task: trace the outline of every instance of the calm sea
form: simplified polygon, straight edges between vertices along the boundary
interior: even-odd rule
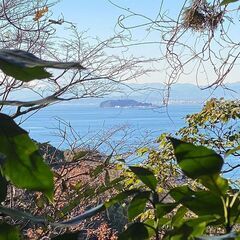
[[[52,145],[57,146],[62,142],[62,137],[59,137],[59,135],[63,136],[65,130],[70,138],[71,132],[69,125],[79,137],[84,137],[105,134],[113,134],[111,138],[114,141],[121,139],[126,132],[131,133],[132,138],[127,138],[130,143],[133,139],[140,138],[140,136],[148,135],[154,138],[158,136],[163,132],[173,132],[185,125],[184,124],[184,117],[188,114],[197,112],[201,109],[201,105],[173,105],[168,107],[168,109],[163,108],[155,109],[127,108],[101,108],[94,106],[86,106],[74,104],[59,104],[57,105],[53,105],[38,112],[25,121],[21,126],[28,131],[32,138],[40,142],[44,142],[49,141]],[[60,148],[66,148],[68,143],[63,143]],[[121,133],[116,133],[118,128]],[[73,130],[71,135],[74,135]]]
[[[28,131],[32,138],[40,142],[48,142],[54,146],[61,149],[69,149],[70,146],[75,147],[97,147],[100,151],[108,153],[114,148],[119,152],[126,152],[131,148],[153,142],[163,132],[173,133],[185,125],[184,117],[188,114],[196,113],[201,109],[201,105],[172,105],[165,109],[120,108],[101,108],[94,106],[86,106],[74,104],[57,104],[49,107],[38,112],[25,121],[21,126]],[[235,180],[239,176],[238,169],[230,173],[224,175]]]

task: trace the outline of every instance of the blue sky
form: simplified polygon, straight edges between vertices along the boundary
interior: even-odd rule
[[[119,16],[125,13],[124,10],[119,9],[106,0],[61,0],[53,9],[54,18],[61,17],[62,13],[66,21],[74,22],[80,31],[88,30],[87,34],[92,37],[98,36],[103,40],[113,35],[114,29]],[[158,13],[161,1],[157,0],[112,0],[113,2],[129,9],[137,13],[140,13],[153,19]],[[159,45],[142,46],[131,49],[132,53],[138,56],[153,57],[160,56]],[[177,17],[184,0],[166,0],[163,7],[167,14],[173,17]],[[140,83],[141,81],[148,82],[164,82],[164,77],[158,72],[150,76],[141,78]],[[196,83],[194,75],[189,74],[180,79],[180,82]],[[145,37],[144,35],[148,33],[143,28],[135,33],[138,38]],[[161,41],[159,34],[157,31],[147,38]],[[227,80],[231,82],[236,81],[236,76],[239,76],[238,71],[234,70],[232,76]],[[139,18],[135,18],[132,23],[137,23]],[[61,27],[60,33],[63,34],[65,33]],[[209,71],[210,79],[211,77],[211,72]]]
[[[53,11],[55,17],[59,16],[64,15],[65,20],[75,23],[80,30],[87,30],[91,36],[107,37],[113,34],[114,28],[120,15],[127,13],[125,11],[114,6],[107,0],[59,0],[61,1],[54,6]],[[112,0],[112,2],[118,5],[129,9],[136,13],[142,14],[150,18],[154,19],[158,13],[160,8],[161,0]],[[174,17],[178,16],[180,10],[184,1],[185,0],[167,0],[162,7],[167,13],[169,16]],[[136,22],[137,23],[137,18],[135,18]]]
[[[54,15],[57,16],[63,13],[65,20],[71,21],[76,24],[80,30],[84,30],[89,29],[89,33],[93,36],[94,35],[106,37],[112,34],[115,25],[119,16],[125,12],[117,8],[112,5],[109,1],[105,0],[61,0],[54,8]],[[113,2],[137,12],[144,14],[152,18],[154,18],[158,12],[159,9],[160,1],[156,0],[120,0],[116,1],[113,0]],[[169,4],[165,8],[176,14],[180,6],[182,1],[165,1]]]

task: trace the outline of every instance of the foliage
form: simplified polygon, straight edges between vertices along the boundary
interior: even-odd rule
[[[240,144],[239,126],[240,112],[240,102],[237,100],[231,100],[217,99],[213,98],[206,102],[201,111],[197,113],[185,116],[185,126],[178,130],[174,135],[184,141],[192,143],[196,145],[205,146],[215,151],[222,156],[225,156],[224,165],[222,169],[223,173],[227,173],[231,174],[231,171],[237,171],[239,164],[239,153],[238,149]],[[138,150],[138,154],[142,157],[145,156],[147,160],[144,163],[148,168],[152,170],[157,177],[158,181],[158,190],[164,192],[164,190],[180,184],[178,183],[189,181],[181,173],[176,165],[176,158],[175,158],[172,145],[168,139],[168,137],[172,134],[162,133],[157,140],[159,147],[157,148],[147,148],[145,147]],[[136,186],[137,181],[131,173],[127,172],[128,179],[126,182],[127,186]],[[191,184],[195,184],[193,181]]]
[[[164,193],[159,194],[159,186],[162,188],[166,178],[159,178],[164,171],[158,172],[158,178],[150,169],[140,166],[130,166],[129,169],[139,181],[138,187],[123,191],[103,204],[97,206],[70,220],[54,222],[47,218],[37,216],[15,209],[0,206],[0,212],[10,216],[14,219],[26,219],[39,224],[47,225],[64,228],[68,226],[74,226],[98,213],[129,199],[128,214],[129,221],[133,221],[124,232],[120,234],[119,239],[149,239],[154,236],[159,240],[159,233],[163,234],[163,239],[186,239],[201,238],[209,226],[223,227],[226,234],[231,234],[235,225],[239,223],[240,210],[239,205],[240,201],[239,192],[234,190],[226,179],[221,176],[224,159],[213,150],[164,135],[164,138],[160,139],[160,145],[169,146],[159,153],[150,150],[146,148],[139,150],[139,154],[146,154],[149,150],[149,162],[162,162],[161,158],[166,159],[173,158],[177,160],[177,165],[166,161],[164,166],[170,171],[179,167],[182,173],[175,173],[174,177],[183,174],[197,183],[196,187],[188,185],[179,186],[176,178],[176,184],[164,189]],[[6,187],[9,181],[17,187],[43,192],[51,201],[53,193],[53,176],[49,168],[43,161],[36,146],[28,136],[25,130],[21,128],[7,115],[1,114],[0,130],[1,138],[1,184],[2,202],[6,196]],[[200,134],[198,127],[215,127],[232,119],[239,118],[239,111],[238,102],[226,102],[229,112],[225,111],[221,115],[222,100],[218,101],[214,99],[207,103],[200,114],[196,114],[187,118],[189,126],[180,130],[179,133],[187,137],[190,131],[192,139],[199,140],[194,134]],[[16,234],[11,239],[19,239],[18,229],[3,222],[6,226],[5,231],[1,233],[5,238],[9,234]],[[80,203],[78,194],[66,207],[61,210],[63,214],[68,212]],[[111,154],[106,161],[92,172],[95,177],[101,173],[105,165],[111,161]],[[108,170],[104,179],[107,184],[103,191],[112,187]],[[16,63],[9,60],[5,62],[10,72]],[[25,58],[21,65],[21,53],[17,58],[22,70],[29,67],[24,65]],[[237,141],[238,137],[231,137],[236,133],[233,129],[230,135],[233,142]],[[230,154],[235,154],[239,150],[238,146],[232,150],[228,149]],[[209,144],[217,144],[210,138],[205,140]],[[58,237],[64,240],[68,238],[69,234]],[[152,214],[148,217],[143,217],[148,210]],[[77,239],[78,233],[69,235]],[[12,59],[12,52],[4,52],[11,55],[8,59]],[[34,77],[38,77],[38,72],[34,72]],[[122,178],[114,180],[117,184]],[[199,122],[196,128],[194,122]],[[96,194],[86,193],[90,196]]]
[[[128,203],[128,219],[132,222],[125,231],[120,234],[119,239],[149,239],[153,237],[158,240],[161,234],[164,239],[211,239],[211,237],[201,235],[207,233],[208,226],[225,228],[225,234],[217,239],[229,239],[238,237],[238,233],[234,229],[235,225],[239,223],[240,209],[239,191],[232,188],[228,180],[221,176],[224,160],[220,154],[239,156],[239,132],[233,127],[225,128],[227,122],[235,126],[232,121],[236,121],[240,118],[239,107],[239,102],[235,101],[226,102],[222,100],[213,99],[208,102],[200,113],[187,117],[188,126],[180,130],[178,134],[182,136],[182,140],[162,135],[159,139],[159,143],[162,148],[158,151],[145,148],[139,150],[139,154],[148,154],[148,166],[129,166],[127,173],[131,178],[126,180],[123,190],[119,183],[123,180],[121,176],[112,181],[107,167],[111,159],[111,155],[90,174],[96,178],[104,172],[104,185],[97,189],[87,183],[83,188],[76,183],[72,186],[66,185],[65,179],[61,179],[62,189],[69,188],[71,200],[60,207],[53,218],[49,213],[42,216],[11,207],[6,207],[4,201],[6,200],[8,187],[14,186],[32,192],[42,192],[48,199],[47,201],[42,194],[37,200],[38,208],[44,208],[48,200],[53,201],[54,186],[53,181],[53,174],[48,165],[43,160],[36,145],[29,137],[26,131],[18,126],[10,116],[0,113],[0,202],[0,213],[4,216],[0,224],[0,239],[21,239],[19,228],[6,222],[6,216],[14,220],[26,220],[38,225],[59,228],[74,227],[84,220],[123,202]],[[63,62],[45,61],[26,51],[1,49],[0,54],[0,68],[6,74],[22,82],[27,82],[37,79],[51,78],[51,74],[44,68],[55,68],[66,69],[70,68],[85,69],[77,62]],[[105,202],[96,206],[69,220],[61,220],[79,205],[84,197],[97,199],[97,195],[117,186],[120,193]],[[38,105],[39,101],[25,103],[21,102],[4,101],[5,104],[16,104],[22,107]],[[77,239],[80,235],[76,232],[55,237],[55,239]],[[43,8],[35,12],[35,21],[39,21],[48,11],[48,8]],[[184,177],[184,184],[189,180],[196,184],[179,186],[179,177]],[[206,130],[220,133],[215,137],[202,132]],[[87,152],[82,152],[72,158],[75,160],[85,156]],[[222,5],[231,3],[235,1],[223,1]],[[200,145],[207,145],[218,151],[213,150]],[[54,101],[60,99],[54,97]]]
[[[4,178],[11,181],[16,187],[26,188],[30,190],[41,191],[46,194],[49,199],[52,199],[53,195],[53,176],[48,166],[44,163],[42,158],[39,153],[36,145],[32,141],[29,137],[26,131],[20,128],[11,118],[4,114],[0,114],[0,151],[2,159],[1,164],[1,172]],[[0,184],[7,184],[4,180]],[[4,186],[0,187],[4,189]]]
[[[106,198],[102,197],[107,191],[110,195],[116,188],[120,188],[122,177],[112,178],[109,168],[111,156],[107,157],[104,164],[98,163],[94,166],[85,167],[85,172],[81,172],[79,159],[85,158],[88,153],[84,151],[75,155],[71,163],[60,162],[45,161],[49,164],[45,163],[39,151],[37,144],[32,141],[25,130],[17,125],[27,119],[22,118],[14,121],[16,117],[27,115],[56,102],[77,99],[101,96],[111,93],[118,83],[140,76],[146,72],[142,66],[145,60],[131,56],[116,56],[113,50],[122,40],[121,36],[114,36],[104,40],[86,38],[86,32],[79,32],[73,23],[64,20],[62,15],[58,20],[49,18],[54,16],[52,6],[59,1],[52,0],[40,1],[25,0],[11,0],[1,2],[1,11],[0,68],[1,72],[0,89],[0,195],[1,230],[5,228],[5,232],[0,230],[0,236],[7,240],[9,231],[14,233],[8,237],[13,240],[21,238],[12,235],[20,229],[26,236],[26,230],[38,230],[37,240],[41,234],[49,237],[63,232],[69,227],[76,226],[86,228],[91,224],[80,225],[79,222],[105,208],[105,206],[98,206],[92,211],[80,215],[86,208],[90,208]],[[64,38],[59,38],[56,34],[56,25],[70,25]],[[25,100],[15,99],[16,94],[23,90],[27,92]],[[102,219],[103,214],[93,218],[97,226]],[[64,69],[60,71],[49,72],[46,68]],[[102,226],[104,230],[108,231],[107,226]],[[74,168],[76,175],[71,175]],[[86,71],[82,71],[86,67]]]
[[[0,225],[0,240],[19,240],[21,239],[20,234],[20,233],[19,229],[16,228],[8,224],[4,223],[3,223],[1,224]]]
[[[126,178],[125,186],[133,189],[130,195],[134,194],[128,206],[128,214],[129,220],[142,221],[143,239],[149,239],[151,235],[147,233],[148,221],[156,234],[156,239],[158,239],[160,233],[165,235],[165,239],[193,239],[194,235],[199,237],[196,239],[212,239],[212,237],[202,236],[201,235],[208,232],[209,226],[213,228],[225,228],[226,234],[217,238],[222,239],[230,238],[237,239],[237,233],[228,233],[239,221],[239,211],[238,207],[239,197],[239,193],[237,189],[233,189],[228,180],[222,177],[221,173],[224,169],[229,155],[236,156],[236,161],[239,154],[239,138],[238,121],[240,114],[239,101],[210,99],[199,113],[190,115],[186,117],[187,125],[178,131],[177,135],[182,137],[183,140],[178,140],[170,137],[166,134],[162,134],[158,140],[160,147],[159,151],[145,147],[138,150],[138,154],[142,156],[147,154],[148,158],[147,167],[138,166],[130,167],[125,173]],[[135,239],[132,232],[135,228],[135,224],[123,234],[124,238]],[[114,202],[120,202],[129,198],[130,194],[126,191],[124,195],[120,194],[121,198],[114,199]],[[184,141],[189,141],[198,145],[188,143]],[[144,171],[146,179],[142,178]],[[183,186],[178,186],[183,183],[187,184]],[[210,149],[203,146],[210,146]],[[157,178],[157,187],[155,184]],[[222,156],[225,156],[224,161]]]
[[[212,237],[202,236],[206,233],[209,226],[216,227],[223,227],[225,230],[225,235],[219,237],[219,239],[237,239],[237,232],[232,232],[235,225],[239,223],[240,210],[239,207],[240,199],[238,190],[233,189],[227,180],[221,176],[221,171],[223,164],[223,160],[221,156],[212,150],[202,146],[198,146],[173,138],[168,138],[173,146],[178,165],[186,176],[198,183],[198,187],[196,189],[186,184],[172,188],[166,192],[164,197],[161,197],[156,190],[156,179],[150,171],[143,167],[129,167],[133,172],[144,184],[147,190],[141,188],[121,193],[116,197],[110,200],[110,205],[133,196],[128,208],[128,215],[130,220],[136,220],[120,235],[120,239],[149,239],[153,236],[158,240],[160,231],[164,229],[163,235],[163,239],[212,239]],[[153,209],[154,215],[153,220],[139,218],[139,215],[148,209]],[[147,173],[143,179],[143,172]],[[104,205],[108,207],[109,202]]]
[[[69,221],[63,221],[56,223],[52,222],[47,218],[36,216],[26,212],[12,208],[8,208],[4,206],[4,201],[7,195],[7,187],[11,182],[15,187],[33,191],[43,192],[49,200],[52,201],[54,188],[53,179],[53,174],[48,165],[44,161],[39,152],[37,145],[29,137],[26,131],[18,126],[11,117],[0,112],[0,162],[1,178],[0,187],[1,199],[0,212],[5,215],[10,216],[14,219],[25,219],[38,224],[48,224],[54,227],[64,227],[78,224],[82,220],[90,217],[105,208],[104,205],[95,208]],[[1,60],[4,64],[1,64],[1,69],[7,70],[8,74],[22,81],[45,77],[46,72],[44,68],[47,67],[51,67],[64,68],[80,66],[82,68],[78,63],[59,63],[40,60],[33,55],[22,51],[8,50],[0,50]],[[0,238],[5,239],[20,239],[19,230],[13,226],[3,222],[0,226],[5,231],[1,231]],[[18,68],[16,72],[16,67]]]
[[[240,117],[240,105],[239,100],[231,100],[217,99],[213,98],[205,103],[205,104],[201,111],[198,113],[186,116],[186,121],[187,125],[179,130],[179,134],[186,140],[193,142],[210,146],[217,148],[221,153],[221,150],[225,152],[227,147],[233,147],[237,145],[239,137],[238,132],[237,126],[235,126],[238,121]],[[225,146],[225,149],[220,143],[220,138]],[[213,132],[211,137],[211,132]]]
[[[186,116],[186,126],[182,128],[177,132],[177,136],[181,137],[182,140],[194,143],[198,145],[204,145],[212,148],[220,154],[225,154],[229,153],[230,149],[236,149],[240,144],[240,138],[239,127],[238,123],[240,118],[240,104],[239,100],[231,100],[217,99],[213,98],[205,103],[205,104],[201,111],[198,113]],[[232,151],[231,156],[232,162],[226,161],[225,166],[224,172],[228,172],[238,167],[239,162],[238,161],[239,154],[235,151]]]

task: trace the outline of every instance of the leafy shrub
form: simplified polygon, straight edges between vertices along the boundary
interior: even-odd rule
[[[207,232],[209,227],[219,228],[224,229],[224,234],[216,239],[237,239],[238,235],[234,228],[239,222],[240,211],[239,206],[240,201],[238,189],[233,189],[228,180],[220,176],[224,161],[222,157],[213,150],[207,148],[202,146],[198,146],[173,138],[169,138],[174,150],[174,154],[177,160],[177,163],[184,175],[197,183],[197,187],[193,188],[187,184],[170,188],[161,198],[157,190],[158,181],[154,174],[148,169],[138,166],[130,167],[130,169],[142,183],[145,187],[125,191],[119,194],[103,205],[108,208],[112,203],[120,202],[130,197],[132,198],[128,206],[128,217],[130,221],[133,221],[124,232],[120,235],[119,239],[152,239],[150,238],[160,239],[160,234],[163,239],[213,239],[212,236],[202,236]],[[148,209],[153,209],[153,217],[142,219],[139,216]]]

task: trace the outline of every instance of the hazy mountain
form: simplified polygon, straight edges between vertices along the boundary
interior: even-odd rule
[[[170,93],[170,103],[179,102],[202,102],[210,98],[219,98],[223,97],[227,99],[232,99],[240,97],[240,82],[228,84],[224,87],[220,87],[216,89],[204,89],[204,87],[201,88],[193,84],[175,84],[169,89]],[[130,88],[123,87],[122,92],[122,98],[126,98],[126,97],[141,101],[143,101],[155,103],[162,102],[163,96],[166,96],[167,89],[163,84],[153,83],[147,84],[130,84]],[[113,93],[111,97],[116,97]]]
[[[106,100],[132,99],[138,101],[152,103],[158,105],[162,105],[163,96],[166,96],[166,88],[163,84],[157,83],[148,83],[140,84],[134,83],[127,86],[123,85],[120,85],[118,91],[111,94],[103,98],[92,99],[82,99],[77,101],[71,102],[72,103],[87,105],[94,105],[98,106],[102,102]],[[220,87],[216,89],[204,89],[197,86],[193,84],[174,84],[172,87],[171,85],[169,102],[173,104],[176,103],[201,103],[212,97],[218,98],[223,97],[227,99],[235,99],[240,97],[240,82],[226,84],[225,88]],[[12,94],[11,99],[17,100],[21,99],[22,100],[38,99],[40,97],[27,90],[23,90]],[[71,104],[66,102],[63,104]]]

